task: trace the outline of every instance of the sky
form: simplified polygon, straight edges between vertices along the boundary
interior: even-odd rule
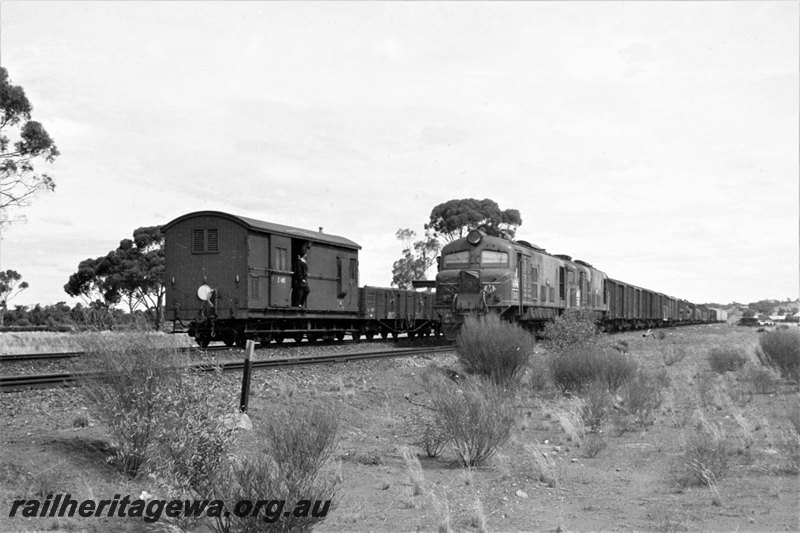
[[[62,153],[53,164],[38,163],[36,169],[53,175],[57,187],[10,216],[19,219],[1,234],[0,268],[17,270],[30,285],[8,305],[76,303],[62,288],[82,260],[107,254],[138,227],[162,224],[192,211],[213,210],[344,236],[360,244],[360,285],[390,286],[392,264],[403,252],[395,231],[409,227],[421,237],[433,206],[454,198],[489,198],[522,214],[516,237],[589,262],[613,278],[698,303],[797,298],[800,285],[800,137],[800,3],[795,1],[673,2],[31,2],[3,0],[0,10],[0,60],[13,84],[22,86],[33,106],[33,118],[43,124]]]

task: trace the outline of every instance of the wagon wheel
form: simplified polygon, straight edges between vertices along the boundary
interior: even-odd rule
[[[304,335],[301,333],[295,333],[293,336],[293,338],[296,343],[300,343],[302,340]]]
[[[238,348],[242,348],[242,349],[246,347],[247,339],[243,331],[241,331],[236,333],[235,343]]]
[[[196,336],[196,341],[199,346],[204,349],[208,347],[210,342],[209,338],[204,336],[202,337],[198,336],[197,338]]]
[[[415,337],[415,332],[412,330],[408,330],[407,335],[408,338],[411,339]]]
[[[283,334],[275,334],[274,337],[276,344],[280,344],[284,341],[284,337]]]
[[[389,334],[388,330],[381,330],[380,334],[382,339],[387,339]]]
[[[343,331],[339,331],[341,332],[336,332],[335,337],[337,341],[343,341],[343,340],[345,336],[345,332]]]
[[[372,341],[374,338],[374,332],[367,332],[365,335],[365,336],[368,341]]]
[[[236,343],[232,334],[226,334],[222,339],[224,343],[227,347],[231,347]]]
[[[361,333],[358,331],[354,331],[351,333],[351,337],[353,341],[359,341],[361,336]]]

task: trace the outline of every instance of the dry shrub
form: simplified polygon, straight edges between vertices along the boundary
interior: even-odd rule
[[[582,417],[585,423],[589,428],[591,432],[595,432],[599,431],[613,408],[613,404],[612,397],[608,390],[607,386],[601,381],[595,381],[584,387],[580,394],[584,403]]]
[[[79,362],[81,373],[82,392],[88,401],[90,409],[97,418],[107,425],[113,437],[116,450],[113,461],[119,469],[132,477],[136,476],[143,465],[152,457],[153,445],[159,432],[159,426],[169,400],[168,395],[182,390],[185,358],[176,347],[163,349],[163,336],[140,332],[125,334],[85,334],[79,340],[84,352]]]
[[[800,402],[794,401],[787,405],[787,417],[790,424],[789,427],[781,428],[777,438],[776,444],[782,455],[784,460],[781,469],[782,473],[797,475],[800,471]]]
[[[781,428],[777,436],[776,447],[780,450],[783,461],[779,470],[782,473],[793,475],[800,473],[800,434],[795,430],[791,428]]]
[[[722,347],[716,347],[711,349],[708,358],[711,369],[718,374],[737,370],[743,366],[749,360],[746,352],[743,348],[731,346],[724,346]]]
[[[328,407],[293,405],[292,412],[278,412],[268,419],[266,428],[267,444],[261,454],[251,458],[246,458],[216,478],[212,492],[214,498],[230,502],[268,500],[276,503],[260,510],[258,515],[237,516],[233,513],[212,519],[211,527],[219,533],[235,531],[307,531],[323,520],[334,507],[342,476],[330,466],[338,429],[338,419]],[[314,505],[299,514],[294,507],[284,507],[277,499],[291,506],[304,500]]]
[[[481,317],[468,316],[456,339],[456,348],[459,360],[467,373],[486,377],[498,386],[507,387],[516,381],[534,350],[535,339],[532,335],[517,325],[502,320],[497,316],[492,314]]]
[[[695,414],[693,427],[686,438],[685,450],[682,463],[678,470],[676,480],[681,487],[700,485],[715,487],[718,480],[722,479],[727,472],[729,465],[728,450],[725,434],[721,427],[707,420],[703,412],[698,410]]]
[[[91,412],[110,429],[116,451],[112,461],[120,470],[134,478],[146,464],[171,490],[207,492],[209,480],[222,468],[235,439],[235,430],[224,423],[223,415],[230,410],[225,400],[229,396],[219,380],[200,375],[185,366],[189,362],[176,344],[165,348],[166,340],[163,335],[144,332],[132,332],[121,334],[86,334],[79,339],[86,354],[80,359],[82,390],[89,403]]]
[[[762,334],[759,338],[760,349],[763,354],[763,361],[769,366],[776,367],[784,378],[792,379],[800,383],[800,329],[780,329]]]
[[[608,446],[607,442],[601,435],[594,434],[586,438],[582,446],[584,456],[588,458],[594,458],[603,450]]]
[[[232,410],[225,400],[228,392],[220,378],[218,369],[216,377],[204,376],[189,372],[185,375],[180,390],[172,390],[164,392],[163,412],[157,436],[157,464],[160,472],[167,480],[172,490],[189,491],[201,496],[209,493],[213,481],[228,465],[229,454],[236,441],[236,429],[232,420],[226,423],[226,413]]]
[[[574,346],[554,355],[551,360],[551,369],[554,382],[564,391],[580,392],[585,386],[597,382],[602,383],[613,393],[634,376],[637,368],[635,361],[628,355],[612,349],[595,344],[585,344],[578,346]]]
[[[664,371],[650,371],[640,370],[636,374],[635,378],[626,384],[622,391],[623,404],[626,412],[632,415],[639,429],[643,429],[653,424],[656,412],[663,402],[663,390],[669,384]]]
[[[555,351],[559,351],[587,344],[595,344],[601,334],[595,322],[595,318],[591,309],[586,307],[571,308],[545,325],[543,333],[549,348]]]
[[[775,371],[768,367],[760,366],[748,366],[743,377],[751,386],[752,392],[756,394],[767,394],[774,393],[777,389],[780,378]]]
[[[436,384],[430,387],[436,422],[442,432],[447,435],[459,462],[464,466],[477,466],[489,459],[508,440],[515,421],[515,411],[512,398],[496,385],[476,378],[468,378],[457,384],[441,377]]]
[[[426,454],[430,458],[436,458],[443,452],[449,440],[448,436],[441,427],[432,420],[423,420],[419,425],[421,426],[421,434],[417,444]]]

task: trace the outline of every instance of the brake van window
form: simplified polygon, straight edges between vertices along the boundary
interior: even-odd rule
[[[462,251],[448,254],[444,256],[444,268],[456,268],[465,267],[469,266],[469,251]]]
[[[486,250],[481,253],[481,266],[486,267],[508,267],[508,252],[490,251]]]

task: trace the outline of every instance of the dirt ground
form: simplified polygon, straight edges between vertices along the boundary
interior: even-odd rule
[[[790,469],[791,456],[782,437],[791,426],[788,417],[800,399],[797,384],[779,381],[772,392],[754,394],[744,370],[719,376],[711,373],[707,359],[709,349],[721,343],[745,346],[754,364],[758,333],[752,329],[719,324],[667,330],[663,339],[632,331],[614,337],[628,342],[628,351],[647,368],[665,368],[671,381],[652,426],[620,434],[610,422],[597,434],[572,430],[562,422],[578,400],[554,392],[536,393],[527,388],[518,394],[518,418],[511,440],[484,466],[468,471],[458,466],[447,449],[439,458],[428,459],[419,447],[419,417],[426,415],[429,397],[420,377],[429,365],[457,368],[455,356],[418,357],[261,371],[254,374],[249,414],[255,429],[241,432],[238,453],[250,453],[263,446],[262,424],[279,406],[321,401],[337,406],[341,430],[335,456],[343,478],[337,505],[317,531],[433,531],[447,520],[454,531],[604,531],[627,530],[672,531],[800,531],[800,477]],[[158,494],[150,479],[128,480],[107,463],[108,439],[101,424],[73,429],[73,421],[86,410],[76,388],[2,394],[0,400],[2,431],[0,470],[0,531],[70,530],[75,531],[156,531],[168,529],[164,522],[148,525],[136,520],[31,518],[7,517],[12,500],[49,492],[70,492],[74,498],[110,498],[115,494],[139,495],[143,490]],[[686,439],[699,411],[723,428],[731,447],[730,468],[714,489],[704,486],[681,488],[675,476],[684,467]],[[417,491],[402,453],[404,446],[419,455],[424,481]],[[231,405],[238,403],[238,376],[217,378],[230,381]],[[591,458],[590,442],[605,442],[607,446]],[[682,350],[686,357],[673,362],[669,356]]]

